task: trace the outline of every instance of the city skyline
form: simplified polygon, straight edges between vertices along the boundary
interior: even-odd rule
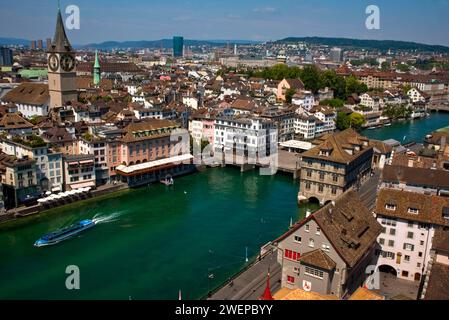
[[[62,1],[61,5],[63,9],[69,5],[77,5],[81,12],[81,30],[69,30],[68,34],[74,45],[83,45],[108,41],[131,41],[168,39],[175,35],[183,35],[185,39],[206,40],[241,40],[264,41],[277,40],[292,36],[310,36],[337,37],[380,40],[398,40],[449,46],[449,37],[448,0],[435,0],[433,6],[424,6],[416,0],[411,1],[399,0],[393,3],[383,0],[375,2],[350,0],[341,1],[327,0],[318,5],[314,1],[306,0],[300,2],[287,0],[275,1],[247,1],[237,4],[234,0],[223,3],[218,2],[190,1],[173,0],[168,3],[148,3],[148,1],[133,0],[124,9],[117,0],[99,0],[94,3],[84,0],[74,2]],[[54,14],[57,4],[55,0],[40,1],[39,6],[30,10],[34,2],[27,0],[4,5],[0,14],[1,37],[31,39],[44,39],[50,36],[54,26]],[[380,8],[380,30],[369,30],[364,26],[368,16],[365,12],[366,7],[373,4]]]

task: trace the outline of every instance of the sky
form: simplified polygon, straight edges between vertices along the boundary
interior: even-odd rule
[[[68,5],[77,5],[80,9],[80,29],[67,31],[72,44],[78,45],[108,41],[155,40],[180,35],[187,39],[206,40],[252,40],[263,41],[276,40],[291,36],[314,36],[388,40],[400,40],[449,46],[449,0],[261,0],[121,0],[60,0],[64,19],[68,16],[64,12]],[[57,0],[20,0],[18,1],[2,1],[0,12],[0,37],[9,37],[29,39],[44,39],[54,34],[57,6]],[[380,30],[368,30],[365,26],[365,22],[369,15],[365,12],[368,5],[377,5],[380,10]]]

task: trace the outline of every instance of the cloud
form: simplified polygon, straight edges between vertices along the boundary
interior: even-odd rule
[[[260,13],[271,13],[276,11],[276,9],[272,7],[266,6],[268,7],[263,7],[255,8],[254,7],[253,12]]]

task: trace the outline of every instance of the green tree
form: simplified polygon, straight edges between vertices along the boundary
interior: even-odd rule
[[[363,83],[359,81],[356,77],[352,76],[351,76],[346,79],[346,96],[349,96],[355,93],[359,95],[368,91],[368,87]]]
[[[291,88],[287,90],[285,95],[286,99],[287,104],[288,103],[292,103],[292,99],[296,92],[296,90],[292,88]]]
[[[349,116],[350,122],[350,126],[355,129],[358,130],[360,130],[365,122],[365,120],[364,116],[358,113],[353,113]]]
[[[348,129],[350,126],[350,118],[346,113],[342,112],[338,112],[336,121],[336,125],[338,129],[342,131]]]
[[[306,89],[310,90],[315,93],[319,91],[322,82],[321,79],[321,75],[319,69],[315,66],[306,66],[302,71],[300,77],[305,86]]]
[[[336,98],[337,99],[328,99],[320,101],[320,105],[325,106],[329,106],[335,108],[340,108],[344,106],[344,101],[340,99]]]

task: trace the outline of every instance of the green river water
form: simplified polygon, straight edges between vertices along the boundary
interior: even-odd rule
[[[218,286],[245,266],[246,247],[250,261],[258,255],[261,246],[277,237],[287,230],[291,219],[298,220],[304,216],[306,208],[298,208],[296,201],[299,184],[287,176],[260,176],[258,171],[243,173],[233,168],[218,168],[176,179],[175,187],[171,189],[158,184],[136,190],[131,190],[100,199],[95,199],[61,208],[33,217],[10,223],[0,225],[0,299],[177,299],[179,290],[183,290],[183,299],[197,299],[203,297],[209,289]],[[421,141],[427,133],[449,125],[449,114],[434,114],[427,119],[395,124],[378,130],[365,130],[364,135],[381,140],[392,138],[401,141]],[[42,235],[86,218],[95,218],[104,221],[78,237],[48,248],[34,248],[33,243]],[[65,289],[66,269],[71,264],[80,268],[81,289],[73,291]],[[208,282],[208,274],[214,274],[214,279]]]

